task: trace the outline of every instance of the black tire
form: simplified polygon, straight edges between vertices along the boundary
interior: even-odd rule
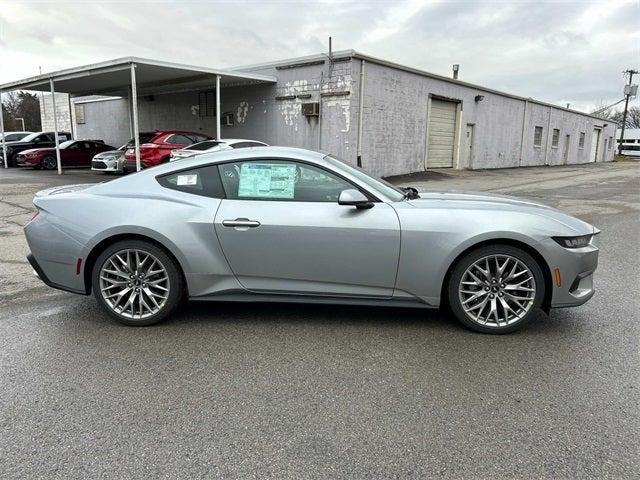
[[[511,333],[521,328],[529,322],[539,309],[543,302],[546,287],[543,273],[541,267],[535,259],[524,250],[510,245],[496,244],[478,248],[464,255],[455,265],[451,273],[447,287],[447,296],[448,306],[453,314],[463,325],[472,330],[483,333],[498,334]],[[477,322],[464,310],[460,296],[459,289],[462,278],[466,270],[477,261],[491,255],[508,255],[522,262],[530,271],[535,281],[535,295],[532,305],[523,317],[507,325],[498,326],[494,325],[484,325]]]
[[[42,168],[46,170],[53,170],[57,168],[57,162],[56,157],[49,155],[47,155],[42,159],[41,164]]]
[[[138,240],[124,240],[107,247],[97,258],[92,271],[92,289],[95,297],[102,308],[112,317],[122,324],[130,326],[146,326],[155,324],[161,321],[171,314],[178,306],[182,300],[184,287],[182,274],[179,266],[173,258],[162,249],[149,242]],[[133,319],[120,314],[112,309],[103,296],[100,285],[100,272],[104,264],[113,254],[126,249],[135,249],[152,255],[161,265],[165,270],[169,278],[168,287],[169,291],[166,299],[159,311],[143,319]]]

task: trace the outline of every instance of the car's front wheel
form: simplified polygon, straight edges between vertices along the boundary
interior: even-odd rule
[[[157,323],[173,312],[178,305],[182,296],[183,282],[178,265],[164,250],[148,242],[139,240],[125,240],[111,245],[100,254],[94,265],[92,276],[92,286],[94,294],[99,303],[110,315],[123,324],[134,326],[144,326]]]
[[[57,162],[56,157],[49,155],[47,155],[42,159],[41,164],[42,167],[47,170],[53,170],[57,168]]]
[[[472,251],[459,260],[451,273],[448,288],[448,299],[450,308],[454,314],[465,326],[476,331],[496,334],[513,332],[526,324],[541,305],[545,295],[545,285],[542,271],[538,263],[530,254],[519,248],[509,245],[488,245]]]

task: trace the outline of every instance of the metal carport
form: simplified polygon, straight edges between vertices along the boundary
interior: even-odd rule
[[[133,57],[125,57],[119,59],[48,73],[0,85],[0,94],[15,90],[26,90],[50,92],[52,97],[57,163],[58,173],[62,173],[58,140],[58,129],[55,108],[55,92],[65,93],[75,96],[96,95],[128,97],[131,108],[131,122],[135,146],[137,170],[141,170],[139,147],[138,110],[137,98],[139,94],[148,95],[174,91],[177,89],[194,90],[214,87],[216,94],[216,136],[220,139],[221,133],[220,115],[221,87],[228,86],[238,86],[265,83],[276,83],[276,77],[234,71],[192,66]],[[0,100],[0,134],[2,138],[2,148],[5,168],[8,168],[2,113],[2,104]]]

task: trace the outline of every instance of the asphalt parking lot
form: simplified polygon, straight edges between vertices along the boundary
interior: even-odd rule
[[[393,181],[440,190],[461,189],[518,195],[550,204],[592,223],[602,230],[600,262],[594,299],[582,307],[542,313],[522,331],[502,337],[471,333],[440,313],[402,309],[264,304],[189,304],[169,321],[151,328],[129,328],[113,323],[98,307],[94,299],[51,290],[34,278],[25,259],[27,248],[21,228],[30,219],[34,192],[52,185],[93,182],[109,178],[82,171],[68,171],[62,176],[42,171],[0,170],[0,478],[333,478],[430,477],[459,478],[636,478],[640,469],[640,220],[640,163],[622,162],[614,164],[469,172],[438,172],[425,176],[410,176]]]

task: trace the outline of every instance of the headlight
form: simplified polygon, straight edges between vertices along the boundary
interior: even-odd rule
[[[587,235],[571,237],[552,237],[557,243],[566,248],[579,248],[587,246],[590,242],[594,234],[589,234]]]

